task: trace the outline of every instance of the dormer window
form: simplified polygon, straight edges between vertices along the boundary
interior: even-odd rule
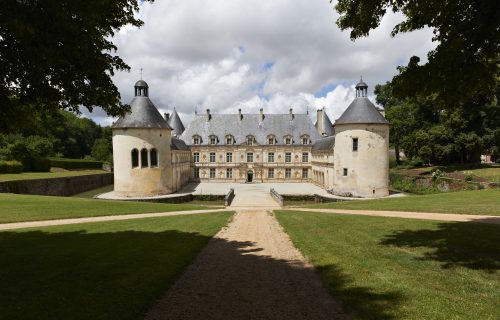
[[[255,143],[255,137],[251,135],[250,135],[246,137],[246,144],[249,145],[254,145]]]
[[[194,137],[193,135],[193,143],[194,145],[198,145],[201,144],[202,140],[200,136],[199,135],[195,135]]]
[[[301,143],[304,145],[308,145],[310,143],[310,139],[308,135],[302,135],[301,138]]]
[[[217,136],[213,135],[210,135],[209,138],[209,144],[212,145],[216,145],[218,141]]]
[[[275,145],[276,143],[276,137],[273,135],[268,135],[267,138],[267,144],[270,145]]]
[[[291,145],[293,141],[292,137],[290,136],[285,136],[284,139],[284,143],[287,145]]]
[[[228,135],[225,137],[226,141],[226,145],[233,145],[235,141],[233,136],[232,135]]]

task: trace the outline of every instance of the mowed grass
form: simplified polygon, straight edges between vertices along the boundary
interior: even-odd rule
[[[277,211],[276,216],[296,246],[316,268],[332,295],[340,301],[346,311],[356,319],[497,319],[500,312],[500,226],[491,224],[455,223],[404,219],[286,211]]]
[[[74,176],[109,173],[109,172],[102,170],[81,170],[77,171],[69,171],[47,172],[25,172],[17,174],[0,174],[0,182],[6,181],[21,180],[43,179],[52,178],[56,178]]]
[[[472,174],[483,178],[486,179],[491,182],[500,183],[500,166],[497,167],[483,168],[478,169],[466,170],[465,169],[464,173],[467,174],[470,172]]]
[[[43,220],[84,217],[89,217],[111,215],[161,212],[195,210],[207,209],[207,206],[184,204],[171,204],[104,200],[64,197],[6,194],[0,193],[0,223]],[[218,207],[210,207],[213,209]]]
[[[141,319],[157,299],[161,296],[216,232],[227,223],[232,213],[223,212],[206,214],[84,224],[0,232],[0,319],[50,320],[57,319],[101,319],[112,320]]]
[[[365,200],[345,202],[341,202],[313,205],[308,205],[309,208],[331,208],[361,210],[378,210],[401,211],[428,212],[466,214],[489,215],[500,215],[500,189],[488,189],[484,190],[480,190],[421,195],[416,195],[404,197],[379,199],[375,200]]]

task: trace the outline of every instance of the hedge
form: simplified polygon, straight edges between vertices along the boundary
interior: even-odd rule
[[[33,172],[50,172],[51,165],[51,161],[49,159],[45,158],[40,158],[36,159],[31,159],[30,162],[30,171]]]
[[[21,173],[23,169],[23,166],[21,162],[13,160],[11,161],[6,161],[0,160],[0,173]]]
[[[71,159],[55,158],[51,158],[50,161],[50,166],[52,167],[56,167],[66,169],[102,169],[103,167],[103,161],[86,160],[80,159]]]

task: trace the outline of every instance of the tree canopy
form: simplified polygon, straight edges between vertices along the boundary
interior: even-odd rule
[[[139,0],[90,0],[84,1],[62,0],[8,0],[1,3],[0,12],[0,131],[6,131],[11,122],[15,122],[19,115],[37,110],[53,112],[59,108],[77,112],[82,105],[91,111],[97,105],[110,115],[122,115],[129,107],[121,103],[119,93],[111,78],[117,70],[130,70],[129,66],[116,54],[116,47],[112,42],[112,36],[124,25],[140,26],[144,23],[133,15],[139,8]]]
[[[407,66],[399,68],[400,72],[392,81],[394,94],[400,97],[414,96],[418,94],[424,96],[435,95],[435,103],[447,108],[466,103],[472,97],[482,96],[494,100],[496,81],[500,76],[500,2],[496,0],[349,0],[339,0],[335,7],[340,14],[337,23],[342,30],[351,29],[350,35],[352,40],[368,35],[371,30],[379,26],[382,18],[389,10],[402,13],[404,17],[403,21],[393,27],[392,36],[404,32],[408,32],[428,27],[433,30],[434,35],[432,40],[438,43],[436,49],[428,53],[428,62],[421,64],[419,57],[413,56]]]

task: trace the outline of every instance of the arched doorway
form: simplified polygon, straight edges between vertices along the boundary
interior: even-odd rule
[[[247,182],[252,182],[253,180],[253,172],[254,171],[250,170],[247,172]]]

